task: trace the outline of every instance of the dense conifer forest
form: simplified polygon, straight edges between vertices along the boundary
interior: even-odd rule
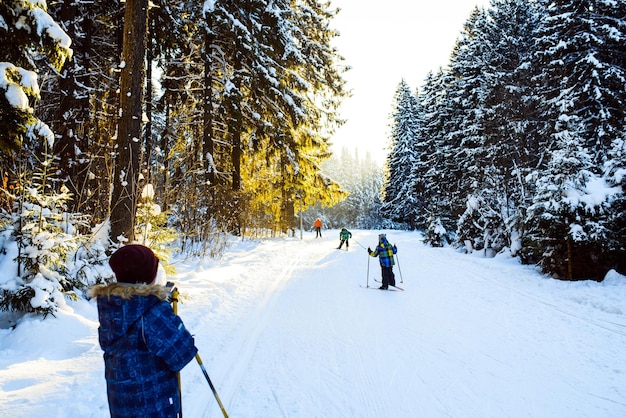
[[[105,265],[110,252],[127,241],[151,245],[165,265],[173,250],[189,256],[220,256],[228,236],[255,237],[287,235],[321,215],[329,227],[418,229],[432,246],[452,245],[489,255],[505,251],[559,279],[602,279],[610,268],[625,273],[626,209],[626,2],[622,0],[493,0],[490,9],[476,8],[462,30],[447,67],[434,70],[415,91],[402,80],[393,99],[390,139],[390,152],[384,168],[356,152],[331,153],[332,134],[341,123],[339,105],[349,94],[343,77],[349,66],[333,46],[333,2],[314,0],[171,1],[125,0],[82,1],[0,0],[0,262],[12,270],[0,282],[0,309],[53,315],[59,298],[82,297],[84,288],[112,278]]]
[[[381,212],[384,217],[425,232],[426,240],[436,246],[451,244],[487,254],[509,251],[526,263],[537,263],[545,273],[564,279],[602,279],[609,269],[626,270],[626,202],[624,194],[626,183],[626,1],[532,1],[494,0],[488,10],[476,8],[468,19],[452,53],[449,66],[432,72],[415,92],[403,81],[398,85],[392,118],[392,144]]]

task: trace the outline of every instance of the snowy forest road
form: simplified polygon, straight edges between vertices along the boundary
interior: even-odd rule
[[[390,240],[397,243],[402,270],[395,268],[397,282],[402,279],[405,292],[368,291],[359,287],[380,277],[379,262],[353,243],[349,251],[337,250],[338,238],[278,240],[249,245],[251,249],[229,253],[215,265],[180,274],[181,283],[192,303],[179,309],[184,320],[192,332],[221,399],[231,417],[566,417],[620,417],[626,412],[626,339],[623,294],[591,281],[577,285],[542,278],[533,267],[520,266],[514,259],[491,259],[423,246],[418,233],[388,232]],[[187,417],[221,417],[221,413],[198,371],[188,366],[183,372],[183,394]],[[364,245],[376,245],[378,231],[353,231],[354,238]]]
[[[311,232],[303,238],[280,238],[257,241],[231,240],[221,259],[174,258],[178,274],[172,278],[180,292],[178,312],[191,333],[210,378],[230,418],[571,418],[622,418],[626,416],[626,277],[611,271],[602,283],[590,281],[567,282],[550,279],[504,254],[493,258],[425,246],[418,232],[386,231],[390,242],[397,243],[399,264],[394,270],[405,291],[383,291],[361,288],[381,276],[378,260],[368,256],[363,246],[375,246],[379,231],[353,231],[350,251],[337,250],[339,231],[324,231],[324,238],[316,240]],[[95,300],[75,300],[48,320],[26,315],[15,328],[0,329],[0,415],[19,418],[54,417],[104,418],[109,416],[102,353],[98,343],[98,318]],[[222,418],[222,413],[200,368],[193,361],[181,371],[183,413],[186,418]]]

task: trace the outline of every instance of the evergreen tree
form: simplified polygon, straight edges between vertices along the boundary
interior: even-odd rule
[[[94,226],[108,217],[112,175],[109,170],[113,166],[114,146],[119,106],[119,71],[121,48],[122,26],[118,23],[123,21],[124,4],[113,0],[94,2],[65,1],[50,3],[49,12],[52,17],[58,20],[72,38],[73,56],[60,73],[39,61],[38,66],[46,82],[43,87],[40,105],[42,119],[46,120],[57,134],[54,149],[59,168],[58,175],[53,181],[57,190],[64,186],[69,190],[71,197],[68,206],[71,211],[85,213],[92,217]]]
[[[212,30],[219,34],[215,38],[220,44],[225,38],[226,43],[221,51],[226,58],[227,71],[222,75],[224,89],[219,98],[228,130],[224,139],[232,147],[229,169],[233,174],[233,190],[240,190],[238,177],[243,178],[244,192],[268,185],[279,186],[268,193],[255,193],[252,199],[273,197],[280,200],[281,209],[291,211],[295,194],[303,197],[309,205],[319,200],[329,203],[336,199],[338,188],[318,175],[319,163],[329,156],[328,134],[338,122],[336,112],[338,100],[344,95],[341,68],[335,64],[341,60],[329,43],[336,33],[327,27],[335,12],[327,10],[327,5],[314,1],[290,2],[274,2],[269,9],[266,1],[246,1],[241,6],[229,3],[215,3],[210,11]],[[246,177],[248,167],[255,171],[261,161],[265,161],[275,177],[271,182],[255,184],[253,175]]]
[[[47,81],[42,96],[42,115],[56,133],[54,152],[58,160],[59,174],[55,181],[57,190],[64,185],[72,195],[68,208],[73,212],[84,212],[102,218],[108,211],[109,176],[99,176],[99,182],[93,173],[98,171],[96,163],[111,151],[110,146],[101,146],[109,142],[109,137],[104,141],[98,140],[96,136],[98,119],[114,119],[114,111],[107,117],[96,111],[100,106],[94,98],[102,95],[102,91],[117,91],[117,81],[111,86],[110,70],[119,64],[119,51],[116,39],[121,35],[121,27],[116,24],[121,9],[118,2],[110,0],[98,2],[63,1],[50,3],[49,12],[66,30],[72,40],[73,56],[60,73],[44,65],[39,66]],[[100,186],[107,190],[106,199],[99,200],[102,194],[95,192]],[[101,186],[100,181],[106,182],[106,186]]]
[[[425,202],[418,222],[425,231],[425,242],[438,246],[451,242],[456,225],[457,217],[452,213],[451,194],[448,190],[449,184],[445,162],[449,153],[449,145],[446,140],[447,136],[446,127],[448,120],[453,117],[452,106],[448,95],[450,86],[453,81],[449,71],[441,69],[436,73],[429,74],[421,91],[419,98],[423,115],[420,127],[420,136],[424,140],[418,143],[418,160],[414,167],[413,178],[422,183],[420,188],[417,184],[418,200]]]
[[[23,312],[34,312],[46,316],[55,312],[59,306],[64,306],[64,293],[73,293],[75,284],[68,280],[69,266],[69,258],[77,249],[77,240],[72,236],[74,225],[64,213],[69,196],[66,190],[56,193],[50,190],[50,178],[55,168],[50,155],[46,155],[47,164],[42,164],[32,173],[22,176],[21,181],[23,185],[15,199],[16,210],[7,227],[12,230],[18,250],[16,260],[17,274],[12,285],[0,289],[0,310]],[[12,275],[12,271],[5,273]]]
[[[616,138],[623,138],[625,88],[623,81],[625,77],[623,58],[626,51],[623,43],[618,41],[624,39],[623,19],[624,5],[618,2],[568,0],[551,3],[540,34],[537,58],[542,65],[541,77],[546,105],[542,117],[555,122],[551,133],[552,144],[550,149],[548,170],[536,172],[537,191],[533,208],[527,219],[528,227],[532,234],[527,241],[528,251],[537,258],[546,272],[568,279],[601,277],[616,259],[616,252],[623,254],[623,249],[607,247],[615,238],[607,205],[622,200],[623,190],[609,189],[603,177],[607,161],[616,162],[611,157]],[[598,192],[599,187],[605,191]]]
[[[548,168],[537,180],[537,193],[528,211],[528,231],[525,237],[524,255],[533,257],[544,271],[569,280],[583,278],[598,278],[607,271],[603,268],[597,268],[602,259],[598,251],[609,250],[606,245],[606,224],[602,221],[608,214],[607,195],[617,192],[606,187],[602,179],[593,173],[594,167],[591,156],[580,145],[575,137],[566,134],[558,137],[556,149],[552,152]],[[603,195],[598,195],[598,189],[604,189]]]
[[[530,202],[532,195],[524,181],[527,175],[541,163],[544,152],[541,132],[545,131],[545,121],[539,121],[537,112],[539,99],[533,77],[536,32],[538,28],[541,15],[537,3],[519,0],[492,0],[492,6],[488,11],[490,17],[488,29],[490,44],[489,66],[493,68],[489,94],[486,100],[486,142],[489,152],[486,158],[492,162],[492,168],[488,173],[491,191],[495,193],[491,200],[496,203],[492,208],[501,214],[499,244],[494,245],[496,249],[503,245],[508,245],[514,255],[521,244],[518,237],[522,234],[524,213]]]
[[[71,294],[79,283],[70,281],[69,254],[76,250],[77,242],[73,235],[74,217],[65,213],[65,203],[70,196],[66,189],[56,193],[49,188],[56,168],[51,152],[55,138],[53,131],[40,119],[39,109],[35,110],[35,102],[41,98],[38,70],[42,61],[58,72],[72,55],[70,38],[47,12],[45,2],[30,2],[9,0],[0,2],[0,131],[0,157],[3,182],[2,200],[7,199],[2,212],[2,230],[11,231],[11,239],[3,242],[3,246],[17,245],[16,271],[7,271],[9,286],[0,288],[0,309],[39,313],[45,316],[55,312],[57,307],[63,304],[64,293]]]
[[[394,102],[392,115],[390,145],[390,152],[387,159],[387,167],[388,171],[384,187],[384,201],[381,210],[383,215],[397,222],[406,223],[414,229],[417,206],[411,184],[411,172],[416,160],[415,152],[417,143],[418,122],[417,118],[419,112],[417,99],[412,93],[407,83],[403,79],[399,85],[394,96]]]
[[[143,84],[145,80],[145,59],[147,32],[148,0],[128,0],[125,6],[124,29],[124,39],[122,51],[122,65],[120,81],[120,116],[117,141],[117,152],[112,190],[110,223],[111,223],[110,240],[115,243],[119,242],[134,241],[135,235],[135,224],[138,194],[140,142],[143,119]]]
[[[521,2],[517,0],[492,1],[492,8],[487,11],[487,18],[483,24],[474,26],[472,33],[474,46],[466,48],[481,80],[473,87],[482,98],[476,102],[476,109],[482,109],[475,125],[463,128],[467,138],[478,132],[471,152],[470,165],[465,167],[471,181],[467,187],[466,209],[458,223],[458,239],[463,242],[470,242],[473,248],[493,248],[496,252],[507,246],[515,249],[520,245],[513,241],[520,233],[520,215],[527,204],[524,187],[520,179],[524,177],[536,163],[538,131],[536,120],[536,99],[532,91],[530,72],[534,34],[537,23],[536,12],[532,2]]]
[[[322,171],[335,182],[341,185],[347,196],[337,204],[327,208],[322,208],[320,204],[306,211],[305,215],[308,225],[312,224],[313,220],[319,216],[326,220],[326,225],[332,228],[339,228],[343,227],[369,229],[380,228],[384,227],[384,221],[380,214],[382,185],[383,185],[383,172],[379,165],[374,161],[368,152],[362,160],[356,149],[352,155],[347,149],[343,148],[339,157],[333,156],[322,163]]]
[[[49,128],[35,116],[34,101],[40,98],[40,88],[36,71],[36,61],[39,56],[45,56],[49,63],[58,71],[72,54],[70,38],[51,17],[46,11],[46,2],[27,2],[19,0],[3,0],[0,4],[0,132],[0,156],[4,170],[6,159],[22,147],[25,139],[31,140],[25,145],[27,150],[34,150],[39,140],[44,139],[53,143],[53,135]],[[3,172],[3,177],[8,173]]]
[[[603,46],[598,48],[598,53],[607,64],[606,70],[605,89],[611,114],[607,121],[611,126],[609,135],[610,145],[603,162],[603,176],[608,186],[612,187],[619,191],[608,202],[610,206],[606,222],[607,228],[607,244],[606,263],[607,267],[614,267],[622,274],[626,274],[626,217],[626,124],[618,120],[626,121],[626,88],[623,82],[626,77],[626,65],[623,58],[626,54],[626,2],[620,2],[598,1],[595,5],[595,11],[604,24],[596,28]]]
[[[623,192],[626,191],[626,141],[623,135],[614,139],[612,148],[609,154],[610,158],[605,165],[604,177],[608,185],[613,187],[618,191],[609,201],[610,207],[608,214],[606,224],[612,227],[607,229],[607,236],[608,240],[607,247],[609,254],[607,254],[607,266],[614,268],[621,274],[626,275],[626,240],[623,238],[626,237],[626,194]]]
[[[378,229],[383,227],[384,223],[383,217],[381,216],[382,198],[381,194],[384,180],[383,170],[373,159],[368,152],[360,165],[360,181],[356,190],[350,196],[354,196],[355,202],[354,206],[358,209],[357,215],[354,226],[358,228],[367,229]]]
[[[481,249],[492,245],[502,232],[498,198],[494,188],[500,183],[490,177],[498,169],[494,167],[494,159],[487,141],[487,102],[494,80],[497,76],[497,69],[492,65],[493,45],[494,40],[488,30],[489,20],[486,10],[476,8],[466,23],[465,28],[453,52],[450,67],[455,80],[451,90],[451,100],[455,108],[455,117],[448,122],[449,141],[455,153],[449,156],[449,166],[458,189],[454,190],[456,211],[462,213],[457,224],[457,240],[473,248]]]

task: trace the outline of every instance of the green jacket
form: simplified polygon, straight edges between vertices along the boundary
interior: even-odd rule
[[[350,238],[352,237],[352,233],[347,230],[348,229],[342,228],[340,232],[340,240],[346,241]]]

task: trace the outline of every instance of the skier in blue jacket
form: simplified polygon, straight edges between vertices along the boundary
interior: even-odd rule
[[[111,417],[177,417],[181,415],[181,408],[177,374],[197,353],[194,340],[168,302],[169,288],[154,284],[158,266],[158,260],[149,248],[141,245],[127,245],[117,250],[110,258],[109,263],[116,276],[117,283],[95,286],[91,291],[91,295],[97,298],[99,321],[99,340],[104,356],[108,400]]]
[[[393,266],[395,263],[393,255],[397,253],[397,249],[396,244],[392,245],[388,242],[385,234],[379,234],[379,243],[373,252],[369,246],[367,250],[369,255],[373,257],[379,257],[379,262],[381,267],[382,281],[382,286],[378,289],[384,290],[388,289],[388,285],[395,286],[395,276],[393,272]]]

